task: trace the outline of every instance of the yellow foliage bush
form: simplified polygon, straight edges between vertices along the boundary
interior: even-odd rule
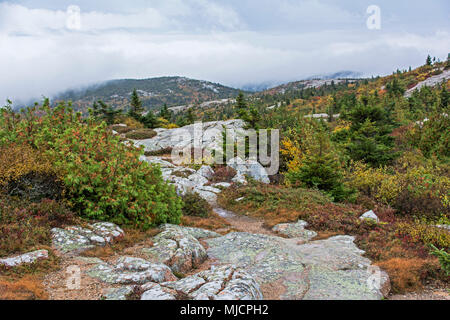
[[[31,173],[46,174],[56,174],[56,173],[49,159],[36,149],[34,149],[27,145],[21,144],[12,144],[8,146],[0,146],[0,188],[3,188],[11,182],[15,181],[21,177],[25,176]]]
[[[281,142],[280,152],[284,159],[287,164],[288,171],[293,172],[298,171],[301,167],[306,156],[315,142],[314,135],[315,130],[312,124],[308,122],[305,122],[305,125],[300,128],[302,129],[289,129],[287,134]]]
[[[391,204],[393,200],[397,197],[401,189],[400,182],[397,177],[386,173],[385,168],[373,168],[361,162],[353,162],[351,166],[352,170],[348,177],[350,184],[364,194],[386,204]]]
[[[426,244],[432,244],[440,248],[450,248],[450,234],[447,230],[430,225],[420,222],[414,223],[398,223],[396,229],[397,233],[401,235],[410,237],[410,241]]]
[[[449,202],[450,178],[439,169],[427,163],[423,164],[418,163],[417,159],[405,157],[406,158],[400,159],[394,172],[388,172],[388,168],[372,168],[360,162],[355,162],[351,164],[352,169],[349,173],[347,177],[351,186],[356,188],[362,193],[384,204],[401,209],[405,209],[409,207],[408,202],[415,208],[417,214],[426,214],[427,209],[427,205],[432,206],[436,212],[432,214],[436,219],[436,215],[444,214],[450,209]],[[422,209],[420,203],[424,203]],[[431,211],[431,206],[427,211]]]
[[[133,118],[129,117],[124,117],[120,119],[118,123],[122,123],[127,125],[127,127],[135,129],[142,129],[146,127],[142,124],[142,123],[138,121]]]

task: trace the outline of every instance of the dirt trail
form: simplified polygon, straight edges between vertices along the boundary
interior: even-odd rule
[[[232,212],[219,207],[213,209],[215,213],[216,213],[221,217],[227,220],[228,223],[235,229],[242,232],[271,235],[275,235],[277,234],[263,226],[263,221],[250,217],[236,214]]]

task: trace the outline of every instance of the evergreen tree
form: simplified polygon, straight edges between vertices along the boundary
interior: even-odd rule
[[[235,108],[237,113],[239,117],[240,118],[244,120],[248,117],[248,106],[246,100],[242,91],[239,91],[239,93],[236,99],[236,104]]]
[[[105,120],[108,125],[114,124],[115,122],[116,116],[122,112],[119,110],[114,110],[110,105],[106,105],[103,101],[99,100],[98,103],[100,106],[101,117]]]
[[[317,132],[314,139],[315,143],[305,156],[299,170],[287,174],[288,180],[292,183],[300,182],[305,186],[309,188],[317,188],[328,193],[333,197],[335,201],[340,201],[349,197],[353,192],[345,187],[343,181],[343,171],[335,151],[332,147],[330,139],[323,129]]]
[[[95,101],[93,104],[92,114],[95,118],[99,118],[102,114],[102,113],[99,106],[98,107],[98,103]]]
[[[448,110],[448,109],[450,106],[450,93],[447,91],[445,82],[444,84],[443,82],[441,93],[440,96],[440,108],[443,110]]]
[[[93,117],[99,120],[103,120],[109,125],[114,124],[116,119],[117,115],[121,113],[121,110],[115,110],[110,106],[106,104],[103,101],[99,100],[93,103],[93,108],[89,110]]]
[[[138,121],[141,121],[142,114],[144,110],[142,106],[142,102],[139,97],[136,89],[134,89],[131,95],[131,98],[130,107],[128,115]]]
[[[172,117],[172,113],[168,108],[166,104],[165,103],[159,114],[160,117],[166,119],[168,121],[170,121]]]
[[[158,125],[158,120],[154,113],[150,110],[143,118],[142,116],[142,122],[147,128],[151,128],[152,129],[157,127]]]
[[[189,124],[193,124],[195,122],[196,118],[195,114],[194,113],[193,108],[189,108],[187,112],[186,119],[186,123]]]
[[[386,89],[389,94],[395,96],[403,96],[405,92],[405,89],[400,83],[396,76],[391,83],[386,84]]]
[[[432,59],[430,55],[428,55],[426,61],[426,65],[431,66],[432,64]]]

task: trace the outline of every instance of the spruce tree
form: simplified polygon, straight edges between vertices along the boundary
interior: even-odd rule
[[[138,121],[141,121],[142,114],[144,110],[142,106],[142,102],[139,97],[136,89],[134,89],[131,95],[130,109],[128,115]]]
[[[196,118],[194,113],[193,108],[189,108],[187,112],[186,119],[186,123],[189,124],[193,124],[195,122],[195,118]]]
[[[396,157],[396,153],[393,151],[394,143],[394,139],[390,134],[392,131],[392,120],[389,113],[379,106],[370,105],[364,105],[359,102],[346,117],[351,121],[350,134],[350,142],[347,148],[349,154],[352,159],[357,161],[361,160],[375,167],[385,165]]]
[[[158,125],[158,121],[154,113],[150,110],[143,118],[142,116],[142,122],[147,128],[151,128],[152,129],[157,127]]]
[[[118,110],[114,110],[110,105],[106,105],[103,101],[99,100],[98,103],[100,106],[102,117],[106,122],[109,125],[114,124],[116,116],[122,111]]]
[[[235,108],[237,113],[239,117],[240,118],[244,120],[248,117],[248,106],[246,100],[242,91],[239,91],[239,93],[236,99],[236,104]]]
[[[448,110],[448,109],[450,106],[450,93],[447,91],[445,82],[444,84],[443,82],[441,93],[440,96],[440,108],[443,110]]]
[[[172,117],[172,113],[168,108],[166,104],[165,103],[159,114],[160,117],[166,119],[168,121],[170,121]]]

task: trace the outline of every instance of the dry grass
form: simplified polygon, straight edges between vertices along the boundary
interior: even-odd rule
[[[149,139],[155,137],[157,134],[154,130],[145,128],[143,129],[139,129],[131,131],[126,133],[125,136],[127,139],[140,140]]]
[[[135,129],[132,128],[127,126],[112,125],[114,126],[110,126],[110,129],[115,131],[120,134],[125,134]]]
[[[435,270],[439,268],[438,262],[434,259],[406,258],[394,258],[377,263],[377,265],[388,273],[390,277],[392,286],[392,291],[395,293],[402,293],[415,291],[421,289],[425,278],[426,278]]]
[[[229,223],[223,218],[218,215],[214,212],[211,212],[208,217],[205,218],[192,216],[183,216],[182,219],[182,225],[186,226],[193,227],[201,228],[211,230],[216,230],[224,228],[229,226]]]
[[[0,300],[45,300],[49,298],[44,288],[40,279],[36,277],[30,276],[26,276],[22,278],[14,278],[0,277]]]

